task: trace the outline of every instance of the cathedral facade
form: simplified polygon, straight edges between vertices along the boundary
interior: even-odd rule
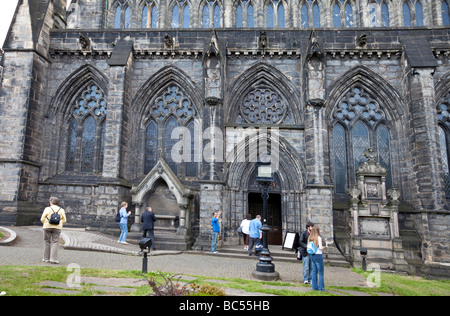
[[[436,276],[448,275],[450,260],[449,206],[450,192],[450,2],[446,0],[112,0],[74,0],[66,10],[66,0],[20,0],[4,46],[0,98],[0,225],[26,225],[35,223],[49,197],[56,194],[63,202],[70,226],[109,232],[118,231],[114,218],[121,202],[127,200],[133,213],[130,230],[139,231],[140,215],[150,205],[158,217],[156,237],[162,248],[196,249],[209,248],[212,212],[222,210],[220,239],[223,244],[238,244],[237,229],[246,214],[262,214],[261,190],[256,179],[257,165],[270,162],[273,178],[268,203],[269,244],[280,246],[286,233],[303,231],[308,220],[318,225],[330,249],[328,261],[344,261],[358,265],[360,248],[368,249],[368,258],[389,268]]]

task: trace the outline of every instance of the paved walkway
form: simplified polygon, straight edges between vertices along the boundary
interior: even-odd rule
[[[78,229],[68,229],[63,229],[62,238],[64,242],[64,246],[60,248],[58,258],[61,266],[67,266],[73,262],[82,268],[98,268],[118,270],[142,270],[142,256],[137,256],[138,246],[134,245],[123,245],[118,243],[114,237]],[[197,275],[211,277],[230,277],[246,279],[253,279],[252,274],[256,267],[257,259],[252,257],[245,259],[219,257],[205,253],[204,255],[187,252],[165,251],[154,251],[148,258],[148,270],[187,275]],[[0,247],[0,265],[51,265],[41,261],[43,252],[42,227],[8,227],[17,234],[16,240],[13,245]],[[325,286],[367,287],[365,278],[346,268],[330,267],[325,267]],[[301,283],[302,279],[301,273],[302,267],[301,263],[274,262],[276,271],[279,271],[282,282]]]

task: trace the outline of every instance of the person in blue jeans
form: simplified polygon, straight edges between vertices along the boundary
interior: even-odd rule
[[[126,241],[127,236],[128,232],[128,217],[130,216],[131,212],[132,211],[126,211],[128,204],[127,202],[122,202],[121,204],[121,208],[119,212],[120,214],[120,220],[119,225],[121,232],[118,242],[124,244],[128,244]]]
[[[215,254],[216,252],[217,254],[217,246],[218,236],[220,232],[220,226],[219,221],[218,219],[221,213],[220,211],[218,212],[214,212],[213,218],[211,220],[211,226],[212,232],[211,230],[212,235],[211,252]]]
[[[315,254],[311,254],[312,276],[312,290],[325,291],[324,280],[324,266],[322,250],[325,248],[322,243],[322,237],[321,239],[319,228],[315,225],[311,230],[309,239],[308,240],[308,244],[311,240],[317,248]]]
[[[306,230],[300,234],[298,251],[300,251],[302,257],[303,267],[302,271],[304,284],[310,284],[312,283],[311,279],[312,271],[311,261],[311,257],[307,252],[307,246],[308,240],[310,233],[311,230],[314,225],[311,221],[306,224]]]
[[[249,240],[248,255],[251,256],[252,254],[253,247],[256,246],[262,237],[261,226],[262,228],[261,216],[257,214],[256,218],[251,221],[249,227]],[[256,254],[256,249],[255,251],[255,256]]]

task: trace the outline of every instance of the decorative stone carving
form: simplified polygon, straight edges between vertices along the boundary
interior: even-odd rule
[[[287,104],[285,101],[278,93],[268,88],[256,88],[248,93],[242,104],[240,106],[240,113],[238,117],[238,123],[246,122],[252,124],[290,124],[290,118]]]
[[[360,115],[372,125],[373,125],[386,117],[385,113],[381,108],[377,101],[373,98],[361,87],[356,87],[347,92],[347,93],[341,100],[336,107],[333,113],[332,117],[340,120],[344,122],[348,125],[351,121]]]

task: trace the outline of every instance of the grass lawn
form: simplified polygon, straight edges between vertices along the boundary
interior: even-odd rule
[[[65,283],[73,272],[65,267],[53,266],[0,266],[0,292],[5,291],[7,296],[38,296],[61,295],[59,294],[43,292],[42,288],[49,287],[38,284],[45,281],[52,281]],[[404,296],[450,296],[450,281],[442,280],[428,280],[418,277],[405,276],[387,273],[380,273],[380,287],[371,289],[358,287],[353,288],[335,287],[326,287],[333,292],[348,291],[366,292],[371,295],[377,295],[377,293],[386,293]],[[294,284],[279,282],[263,282],[259,281],[229,278],[218,278],[198,276],[191,277],[186,282],[204,285],[205,295],[220,294],[221,287],[240,289],[249,292],[259,292],[283,296],[306,295],[334,295],[331,293],[320,293],[313,291],[296,291],[291,289],[307,287],[301,284]],[[124,278],[145,279],[139,271],[129,271],[94,269],[81,269],[81,277]],[[107,294],[103,291],[95,289],[91,286],[82,284],[82,289],[67,295],[80,296],[89,296]],[[147,285],[141,286],[132,286],[135,291],[128,293],[123,293],[119,295],[136,296],[143,296],[152,293],[151,287]],[[150,272],[144,277],[148,278],[153,277],[159,285],[165,282],[163,275],[168,278],[171,274],[156,272]],[[353,269],[354,271],[367,277],[371,273],[365,273],[361,270]],[[172,281],[178,281],[177,277]]]

